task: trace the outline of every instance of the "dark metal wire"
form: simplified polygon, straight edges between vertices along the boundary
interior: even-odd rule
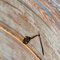
[[[28,44],[30,40],[36,37],[37,36],[39,36],[40,43],[41,45],[42,53],[44,56],[44,51],[43,44],[42,43],[40,34],[39,34],[37,35],[36,35],[32,37],[26,36],[23,41],[24,44]]]
[[[44,56],[44,50],[41,38],[41,36],[39,36],[40,43],[41,45],[42,53]]]

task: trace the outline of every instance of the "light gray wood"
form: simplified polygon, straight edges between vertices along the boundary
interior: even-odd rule
[[[54,0],[56,1],[52,0],[13,0],[15,1],[11,0],[0,0],[0,20],[4,25],[4,23],[12,29],[19,33],[20,34],[24,37],[27,35],[28,36],[32,36],[38,33],[38,31],[40,32],[41,36],[41,37],[43,44],[45,55],[43,56],[41,51],[40,42],[39,44],[39,39],[37,36],[35,39],[31,40],[27,46],[32,49],[34,53],[35,53],[44,60],[60,60],[60,40],[59,42],[60,36],[60,6],[59,8],[60,3],[59,0]]]
[[[32,52],[31,54],[31,51],[26,48],[22,43],[17,40],[16,39],[15,37],[14,39],[12,35],[9,35],[8,31],[6,31],[0,27],[0,56],[2,60],[40,60],[40,59],[36,57]]]

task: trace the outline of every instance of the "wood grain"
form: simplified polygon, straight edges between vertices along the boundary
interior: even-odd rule
[[[13,35],[8,31],[4,29],[4,28],[0,26],[0,57],[4,60],[17,60],[15,59],[22,60],[31,60],[29,59],[34,60],[40,60],[30,49],[21,42],[18,38]],[[21,47],[20,48],[20,46],[21,46]],[[17,59],[17,57],[18,57],[18,58]]]
[[[13,0],[15,1],[11,0],[10,1],[8,0],[0,0],[0,20],[1,22],[6,24],[10,29],[11,30],[15,31],[18,33],[14,34],[16,32],[13,32],[14,35],[18,35],[15,37],[18,37],[20,40],[19,36],[21,35],[19,35],[20,33],[23,37],[28,36],[32,36],[37,34],[38,32],[39,31],[41,35],[41,38],[43,43],[44,51],[45,55],[43,56],[41,51],[40,42],[39,44],[39,39],[37,36],[35,39],[31,40],[27,46],[32,50],[35,51],[33,52],[39,56],[37,57],[40,57],[44,60],[60,60],[60,40],[59,42],[60,36],[60,9],[59,4],[60,4],[59,0],[54,0],[56,1],[50,0]],[[22,38],[21,41],[23,40]]]

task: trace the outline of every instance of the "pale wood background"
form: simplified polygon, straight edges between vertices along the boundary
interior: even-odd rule
[[[8,34],[2,29],[0,29],[0,54],[1,60],[40,60],[33,54],[25,47],[24,46],[23,44],[18,42],[15,38],[12,38],[12,36]]]
[[[32,57],[31,54],[33,53],[28,53],[26,56],[19,54],[21,57],[22,58],[20,59],[20,57],[18,58],[16,58],[17,60],[25,60],[23,59],[26,58],[26,60],[33,60],[41,58],[44,60],[60,60],[60,40],[59,42],[60,38],[60,1],[58,0],[53,1],[55,0],[0,0],[0,22],[1,22],[0,24],[3,28],[3,26],[6,27],[3,25],[6,25],[8,26],[4,29],[8,29],[7,31],[11,33],[13,33],[13,35],[15,35],[19,40],[20,38],[21,42],[26,35],[28,36],[32,36],[37,34],[38,32],[39,31],[41,35],[42,43],[43,41],[44,52],[45,52],[44,56],[42,55],[41,48],[39,41],[39,39],[37,36],[35,39],[31,40],[29,44],[26,46],[29,47],[31,49],[34,54],[33,55]],[[14,45],[16,45],[15,51],[20,52],[21,53],[20,49],[18,49],[19,47],[20,46],[24,51],[26,51],[25,47],[21,46],[19,45],[21,44],[16,43],[18,42],[16,41],[17,42],[13,41],[11,36],[8,40],[8,36],[5,36],[3,33],[5,32],[2,32],[1,38],[3,38],[2,40],[0,39],[2,42],[2,43],[6,45],[8,43],[5,43],[5,41],[8,42],[11,46],[10,42],[7,41],[10,41],[11,40]],[[8,59],[15,60],[15,58],[13,59],[10,57],[8,56],[10,55],[6,55],[6,57],[4,57],[5,51],[5,50],[4,50],[0,47],[1,50],[0,53],[2,60],[10,60]],[[7,40],[2,37],[2,35],[6,37],[7,39]],[[5,53],[7,54],[11,53],[7,50],[9,49],[5,49],[9,52]],[[6,48],[6,46],[3,47]],[[17,51],[16,49],[17,49],[19,50]],[[3,24],[2,26],[1,23]],[[1,43],[0,45],[2,46]],[[3,53],[1,52],[4,51]],[[16,35],[15,33],[16,31]],[[8,48],[8,44],[7,47]],[[16,55],[18,56],[16,53]],[[31,59],[30,57],[31,55]]]

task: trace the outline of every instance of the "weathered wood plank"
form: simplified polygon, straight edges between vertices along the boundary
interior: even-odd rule
[[[40,31],[42,42],[43,40],[43,44],[45,53],[46,54],[42,57],[46,60],[60,60],[60,52],[59,54],[60,50],[60,40],[59,42],[60,36],[60,14],[59,9],[58,6],[59,8],[58,4],[57,3],[59,2],[52,4],[53,2],[50,1],[52,0],[47,1],[49,0],[13,0],[15,1],[11,0],[10,1],[8,0],[1,0],[0,3],[0,21],[4,22],[6,24],[10,27],[17,31],[19,33],[23,35],[24,36],[29,35],[27,36],[32,36],[36,34],[37,34],[38,31]],[[36,52],[38,56],[39,56],[43,55],[41,54],[41,50],[39,40],[38,38],[33,39],[35,40],[29,41],[31,42],[27,45],[31,47],[29,48],[31,48]],[[53,4],[57,4],[56,6]],[[56,0],[58,1],[60,0]],[[57,5],[58,7],[56,7]]]
[[[31,50],[22,43],[17,40],[18,38],[13,37],[11,34],[2,27],[0,27],[0,57],[4,60],[17,60],[15,59],[22,60],[40,60]]]
[[[4,31],[8,34],[16,39],[18,39],[16,40],[20,42],[23,41],[24,37],[18,33],[14,30],[9,27],[4,23],[0,22],[0,29],[1,27],[3,31]],[[24,46],[27,47],[31,52],[32,50],[33,54],[34,54],[38,57],[37,58],[41,59],[43,57],[39,57],[34,51],[36,51],[32,49],[35,49],[29,45],[26,45],[28,46]],[[30,46],[30,47],[29,48],[29,46]],[[36,47],[37,47],[37,46],[36,45]],[[39,47],[39,49],[40,49],[40,48]]]
[[[17,26],[15,22],[15,19],[17,20],[19,20],[19,19],[17,19],[13,17],[14,18],[14,20],[12,19],[12,20],[9,20],[10,18],[9,17],[6,17],[6,14],[4,15],[4,13],[1,13],[3,18],[1,18],[1,21],[9,25],[8,26],[10,26],[11,28],[15,29],[17,32],[19,32],[26,36],[26,35],[29,35],[29,36],[35,35],[37,33],[37,29],[36,28],[34,28],[34,26],[31,25],[28,21],[29,21],[30,19],[27,21],[28,22],[28,25],[26,26],[26,25],[23,25],[23,24],[21,26],[19,25],[18,24],[22,24],[17,21],[16,21],[17,22]],[[20,22],[24,22],[24,19],[20,20]],[[21,26],[24,27],[25,26],[25,28],[24,28],[21,30]],[[42,52],[40,51],[40,46],[36,48],[39,48],[39,52]],[[20,16],[16,15],[15,17],[18,16],[18,18],[20,18]],[[26,28],[28,28],[29,30],[26,31]],[[32,18],[30,15],[27,15]],[[30,25],[30,27],[26,27]],[[39,56],[40,56],[40,53],[39,53]],[[17,11],[15,11],[16,13]],[[41,44],[39,43],[39,45]],[[30,12],[32,13],[31,11]],[[25,31],[25,32],[22,31]],[[35,44],[32,44],[35,45]],[[9,8],[8,8],[10,10]],[[23,17],[24,18],[24,16]],[[3,19],[3,18],[5,18]],[[11,23],[9,24],[9,23]],[[12,24],[14,24],[12,25]],[[28,32],[30,32],[28,33]],[[24,33],[26,33],[24,34]],[[36,51],[36,52],[38,52]],[[7,8],[7,7],[6,7]],[[28,11],[29,11],[29,10]],[[6,12],[6,11],[5,11]],[[13,11],[14,12],[14,11]],[[8,12],[9,13],[9,12]],[[28,12],[27,12],[28,13]],[[34,18],[33,18],[34,19]],[[5,20],[5,21],[4,21]],[[9,20],[9,21],[8,20]],[[17,30],[16,30],[17,29]],[[35,41],[36,42],[36,41]],[[38,41],[39,42],[39,41]],[[38,45],[37,45],[38,46]],[[32,47],[32,46],[31,46]]]

